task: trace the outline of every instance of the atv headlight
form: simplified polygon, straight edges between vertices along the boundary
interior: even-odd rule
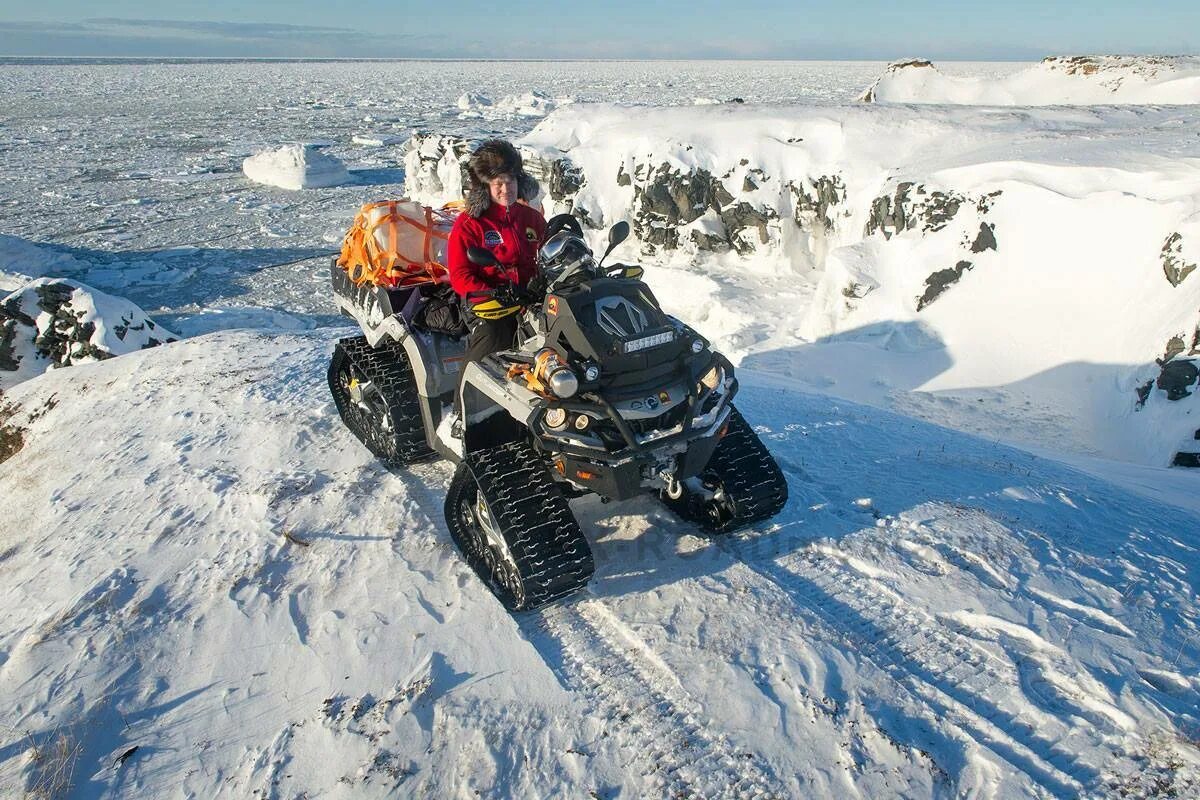
[[[718,365],[714,365],[710,370],[701,377],[700,383],[710,390],[714,390],[721,380],[723,370]]]
[[[697,339],[692,341],[691,347],[691,351],[695,354],[699,354],[704,348],[704,343],[701,339]]]
[[[549,387],[556,396],[562,398],[569,398],[575,395],[579,387],[579,382],[577,376],[569,368],[562,368],[553,372],[549,377]]]
[[[588,363],[584,369],[584,376],[587,382],[593,383],[599,380],[601,373],[599,365],[592,363]]]
[[[567,413],[564,409],[555,407],[546,410],[543,417],[543,421],[547,427],[556,430],[560,430],[566,427],[567,421]]]

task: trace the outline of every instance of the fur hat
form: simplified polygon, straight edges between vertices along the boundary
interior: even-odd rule
[[[480,217],[491,203],[488,183],[500,175],[512,175],[518,182],[518,198],[530,202],[535,200],[540,191],[539,183],[525,172],[521,155],[511,143],[500,139],[492,139],[484,142],[475,150],[468,162],[467,174],[469,183],[466,200],[467,213],[474,218]]]

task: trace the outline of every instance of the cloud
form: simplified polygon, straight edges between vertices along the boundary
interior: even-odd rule
[[[448,56],[445,36],[434,34],[416,36],[399,33],[372,33],[343,27],[298,25],[269,22],[216,22],[152,19],[104,18],[87,19],[77,23],[0,21],[0,55],[34,57],[268,58],[435,58]]]
[[[150,19],[108,18],[89,18],[83,22],[101,29],[180,33],[213,38],[250,40],[288,38],[320,38],[360,33],[349,28],[321,26],[310,26],[276,23],[255,22],[197,21]]]

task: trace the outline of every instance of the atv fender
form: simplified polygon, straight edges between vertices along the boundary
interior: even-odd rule
[[[464,452],[469,453],[498,446],[525,437],[544,401],[539,395],[508,379],[506,366],[494,356],[488,356],[480,361],[467,363],[460,391],[460,401],[463,412]]]

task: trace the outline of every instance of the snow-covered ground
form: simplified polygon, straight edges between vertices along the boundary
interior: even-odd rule
[[[585,595],[541,613],[510,618],[470,573],[446,536],[440,510],[451,469],[443,462],[391,472],[381,469],[339,423],[323,381],[327,354],[338,331],[296,333],[222,332],[44,376],[14,389],[27,444],[0,468],[5,580],[0,590],[0,712],[7,732],[0,753],[0,783],[18,791],[50,774],[59,738],[74,754],[75,797],[337,797],[384,796],[595,797],[1185,797],[1200,791],[1197,750],[1200,641],[1197,630],[1195,514],[1143,499],[1054,462],[911,419],[798,391],[783,379],[750,380],[740,402],[786,471],[793,499],[775,521],[727,540],[704,540],[650,499],[617,506],[584,499],[573,504],[597,555],[597,574]]]
[[[1200,311],[1196,249],[1200,120],[1194,108],[960,109],[855,104],[886,64],[602,63],[4,64],[0,59],[0,295],[42,276],[70,279],[129,300],[185,340],[27,379],[0,397],[0,453],[21,445],[0,467],[0,603],[0,787],[7,793],[46,789],[65,774],[76,797],[245,796],[650,797],[1183,797],[1200,795],[1200,644],[1196,624],[1200,475],[1099,457],[1101,453],[1159,463],[1110,438],[1120,425],[1140,445],[1196,410],[1196,394],[1168,403],[1155,388],[1139,413],[1130,398],[1107,431],[1098,427]],[[629,210],[637,163],[728,174],[735,214],[697,219],[701,243],[741,236],[723,252],[651,245],[647,226],[614,256],[647,264],[646,278],[666,305],[740,362],[741,407],[786,470],[792,501],[773,522],[719,542],[701,538],[649,498],[628,504],[572,503],[597,556],[597,577],[581,598],[514,620],[482,588],[451,546],[440,510],[451,471],[443,461],[388,473],[340,425],[323,381],[329,351],[343,329],[329,302],[327,263],[361,204],[404,192],[406,144],[419,131],[473,138],[504,134],[547,156],[568,156],[596,178],[574,195],[610,223]],[[241,173],[246,157],[304,142],[345,163],[352,184],[294,191],[253,183]],[[977,243],[984,223],[994,235],[931,306],[916,308],[930,277]],[[1015,288],[1041,281],[1054,291],[1002,342]],[[1027,64],[948,64],[942,74],[998,86]],[[896,226],[900,206],[935,225]],[[456,188],[453,164],[434,171],[444,192]],[[757,211],[783,211],[757,239]],[[1063,273],[1038,270],[1049,251]]]

